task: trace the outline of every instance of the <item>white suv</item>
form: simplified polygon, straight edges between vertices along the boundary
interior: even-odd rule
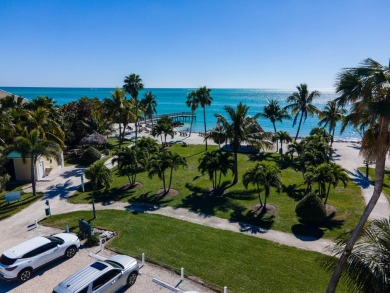
[[[23,282],[28,280],[31,276],[32,272],[42,266],[62,256],[69,258],[73,257],[77,252],[80,245],[80,241],[76,235],[67,233],[61,233],[45,237],[40,236],[26,241],[4,251],[0,258],[0,278],[8,281],[18,279]]]

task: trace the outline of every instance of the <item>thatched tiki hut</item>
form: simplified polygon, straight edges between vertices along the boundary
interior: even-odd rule
[[[108,142],[107,138],[93,130],[92,132],[80,140],[80,144],[84,146],[87,145],[104,145],[106,150],[106,145]]]

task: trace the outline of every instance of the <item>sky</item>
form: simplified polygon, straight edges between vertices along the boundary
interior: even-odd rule
[[[294,89],[299,83],[307,83],[310,89],[328,89],[334,86],[338,73],[344,68],[357,66],[363,59],[370,57],[385,65],[389,64],[390,52],[390,0],[332,0],[324,1],[302,0],[291,1],[285,0],[234,0],[145,0],[141,1],[69,0],[26,1],[10,0],[0,0],[0,86],[69,87],[122,87],[124,76],[133,73],[139,74],[147,88],[194,88],[202,86],[213,88],[245,88]]]

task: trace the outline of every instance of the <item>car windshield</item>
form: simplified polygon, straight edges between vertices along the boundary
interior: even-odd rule
[[[124,269],[124,268],[120,263],[110,260],[106,260],[105,262],[110,264],[111,265],[115,268],[117,268]]]
[[[11,265],[18,259],[9,258],[4,255],[1,255],[0,259],[0,263],[4,265]]]
[[[44,237],[50,240],[52,242],[57,244],[61,244],[60,245],[64,243],[64,240],[58,237],[52,236],[46,236],[48,237]]]

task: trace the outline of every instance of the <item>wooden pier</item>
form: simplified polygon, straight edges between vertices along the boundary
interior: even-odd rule
[[[177,113],[161,114],[157,115],[153,115],[153,120],[156,121],[160,119],[161,117],[166,115],[168,116],[174,121],[182,122],[189,121],[192,119],[196,120],[196,115],[191,112],[175,112]],[[151,121],[151,119],[146,119],[143,117],[139,117],[140,122],[145,123],[150,123]]]

